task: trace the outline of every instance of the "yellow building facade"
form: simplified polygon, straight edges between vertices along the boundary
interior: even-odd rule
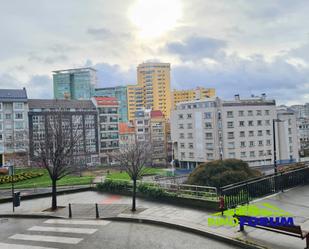
[[[137,70],[137,76],[138,86],[142,88],[143,100],[143,106],[148,109],[161,110],[165,117],[169,119],[170,115],[172,102],[172,98],[170,86],[170,63],[143,63],[138,65]]]
[[[128,85],[127,88],[128,114],[128,120],[132,122],[135,118],[135,112],[139,109],[143,108],[144,106],[143,88],[138,85]]]
[[[173,107],[175,107],[177,103],[195,100],[199,100],[207,98],[215,97],[216,96],[216,92],[215,88],[209,88],[197,87],[196,89],[182,90],[178,90],[174,89],[172,93],[173,98],[172,103]]]

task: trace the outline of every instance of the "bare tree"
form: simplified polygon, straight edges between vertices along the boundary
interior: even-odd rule
[[[130,178],[133,182],[132,205],[131,211],[136,211],[136,198],[137,180],[141,178],[145,168],[145,164],[148,162],[151,157],[151,147],[149,143],[139,141],[135,141],[135,142],[124,147],[119,150],[119,151],[111,153],[110,156],[115,159],[115,161],[119,162],[120,164],[128,174]]]
[[[83,138],[82,125],[82,117],[72,120],[72,116],[63,114],[60,110],[57,112],[51,112],[46,115],[42,123],[44,127],[43,131],[44,135],[38,140],[34,141],[32,145],[33,147],[33,160],[37,162],[47,170],[52,183],[52,204],[51,209],[53,210],[57,209],[57,181],[69,174],[76,168],[75,163],[78,159],[78,153],[80,149],[80,144]]]

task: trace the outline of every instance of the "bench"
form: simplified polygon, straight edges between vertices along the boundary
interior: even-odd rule
[[[303,239],[301,240],[306,239],[306,245],[305,249],[309,249],[309,232],[301,229],[301,226],[297,225],[280,226],[275,226],[268,224],[256,224],[254,225],[249,222],[244,222],[243,224],[239,223],[240,227],[239,231],[244,231],[244,225],[256,228],[278,233],[283,234],[290,236],[297,237]],[[239,221],[241,217],[242,218],[248,221],[249,220],[255,218],[255,217],[240,215],[235,214],[233,217],[237,218]]]

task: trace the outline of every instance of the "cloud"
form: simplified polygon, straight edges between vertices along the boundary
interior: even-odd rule
[[[225,41],[209,37],[192,36],[186,39],[182,42],[171,42],[166,44],[165,49],[170,53],[179,55],[182,60],[189,60],[205,58],[212,58],[216,57],[219,53],[223,53],[223,49],[227,46]]]

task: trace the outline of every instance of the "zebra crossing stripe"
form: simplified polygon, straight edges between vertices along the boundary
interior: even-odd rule
[[[75,220],[57,219],[51,219],[47,220],[43,223],[52,224],[57,224],[74,225],[99,225],[103,226],[109,224],[110,222],[111,221],[99,220]]]
[[[38,226],[34,226],[28,229],[30,231],[35,231],[50,232],[54,232],[69,233],[86,234],[92,234],[96,232],[98,230],[96,229],[81,228],[65,227],[56,227]]]
[[[45,247],[37,246],[27,245],[17,244],[13,244],[1,243],[0,241],[0,249],[55,249],[57,248]]]
[[[55,236],[37,235],[20,234],[16,234],[10,237],[9,238],[9,239],[24,240],[36,241],[45,242],[52,242],[70,244],[77,244],[84,239],[82,238],[75,238],[69,237]]]

